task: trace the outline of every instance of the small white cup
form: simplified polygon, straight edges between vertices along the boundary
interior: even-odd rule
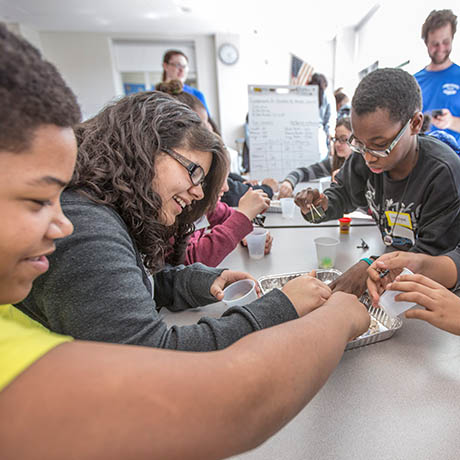
[[[390,290],[386,290],[380,297],[379,302],[380,305],[390,317],[395,317],[418,304],[412,302],[402,301],[396,301],[395,298],[398,294],[402,293],[403,291]],[[413,273],[410,269],[404,268],[401,273],[401,275],[412,275]]]
[[[281,198],[280,201],[282,213],[282,217],[285,218],[292,218],[294,217],[295,207],[294,198]]]
[[[264,257],[265,245],[267,234],[267,230],[262,228],[255,228],[251,233],[246,236],[246,240],[250,257],[253,259],[261,259]]]
[[[314,240],[316,247],[318,263],[318,267],[324,269],[328,269],[333,268],[335,264],[336,254],[336,250],[339,243],[339,240],[329,237],[319,237]]]
[[[231,284],[224,289],[224,296],[223,300],[227,305],[228,307],[236,305],[240,305],[240,306],[248,304],[252,302],[258,298],[257,293],[255,287],[255,281],[248,279],[243,279],[235,282]]]

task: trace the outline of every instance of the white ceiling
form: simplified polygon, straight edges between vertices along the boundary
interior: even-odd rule
[[[262,0],[0,0],[0,20],[7,22],[17,22],[41,31],[79,31],[173,35],[225,33],[240,33],[273,31],[278,29],[284,34],[296,31],[296,35],[323,40],[332,39],[340,27],[357,24],[377,2],[377,0],[318,0],[312,1],[286,0],[280,1]]]

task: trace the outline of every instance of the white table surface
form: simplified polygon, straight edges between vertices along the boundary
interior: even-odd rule
[[[338,247],[335,268],[343,272],[361,258],[371,255],[378,255],[383,253],[385,249],[376,226],[351,228],[349,234],[339,234],[339,227],[315,227],[307,228],[282,228],[268,229],[274,239],[271,253],[260,260],[254,260],[249,257],[248,250],[240,245],[221,262],[220,267],[249,272],[257,279],[265,275],[305,271],[309,271],[318,267],[314,239],[321,236],[330,236],[339,239],[340,243]],[[224,303],[221,302],[208,306],[176,313],[163,308],[160,312],[169,326],[176,324],[181,325],[194,324],[203,316],[220,317],[227,308]],[[359,249],[355,246],[360,245],[362,237],[369,246],[368,250]]]
[[[458,460],[460,456],[460,337],[446,333],[424,322],[405,319],[402,328],[389,340],[346,352],[338,366],[324,387],[306,407],[287,426],[255,450],[232,458],[240,460],[333,460],[337,459],[364,460],[386,460],[391,459],[412,460]],[[221,266],[249,271],[257,278],[264,275],[307,270],[317,267],[313,239],[318,236],[337,236],[340,240],[336,268],[343,271],[362,256],[382,253],[384,248],[376,227],[353,227],[348,235],[339,235],[337,227],[303,229],[272,229],[274,240],[272,253],[261,260],[249,260],[246,249],[239,247],[222,262]],[[201,308],[192,313],[166,314],[168,324],[190,324],[205,315],[219,316],[226,308],[219,303],[212,306]],[[355,248],[362,236],[369,243],[370,251]]]

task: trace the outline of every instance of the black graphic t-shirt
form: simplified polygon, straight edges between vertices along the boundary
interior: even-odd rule
[[[409,176],[402,180],[392,180],[387,173],[375,174],[370,171],[361,155],[353,152],[336,176],[337,183],[325,191],[329,201],[329,206],[326,213],[326,220],[337,219],[358,208],[369,208],[382,234],[384,241],[390,242],[394,249],[421,252],[433,255],[439,255],[455,248],[460,239],[460,159],[447,145],[430,136],[419,135],[419,155],[417,163]]]

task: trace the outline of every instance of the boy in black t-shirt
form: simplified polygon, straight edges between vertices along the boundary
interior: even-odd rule
[[[447,146],[438,140],[419,134],[423,121],[420,88],[414,78],[402,69],[378,69],[368,75],[360,82],[352,101],[352,135],[349,142],[354,153],[349,157],[336,177],[336,182],[322,194],[316,189],[306,189],[297,194],[296,201],[306,219],[312,217],[311,202],[316,207],[320,206],[326,212],[321,221],[336,219],[358,208],[368,207],[380,229],[384,243],[393,249],[439,255],[455,248],[460,238],[460,158]],[[360,295],[365,289],[366,271],[368,264],[364,261],[360,261],[348,270],[333,287]]]

